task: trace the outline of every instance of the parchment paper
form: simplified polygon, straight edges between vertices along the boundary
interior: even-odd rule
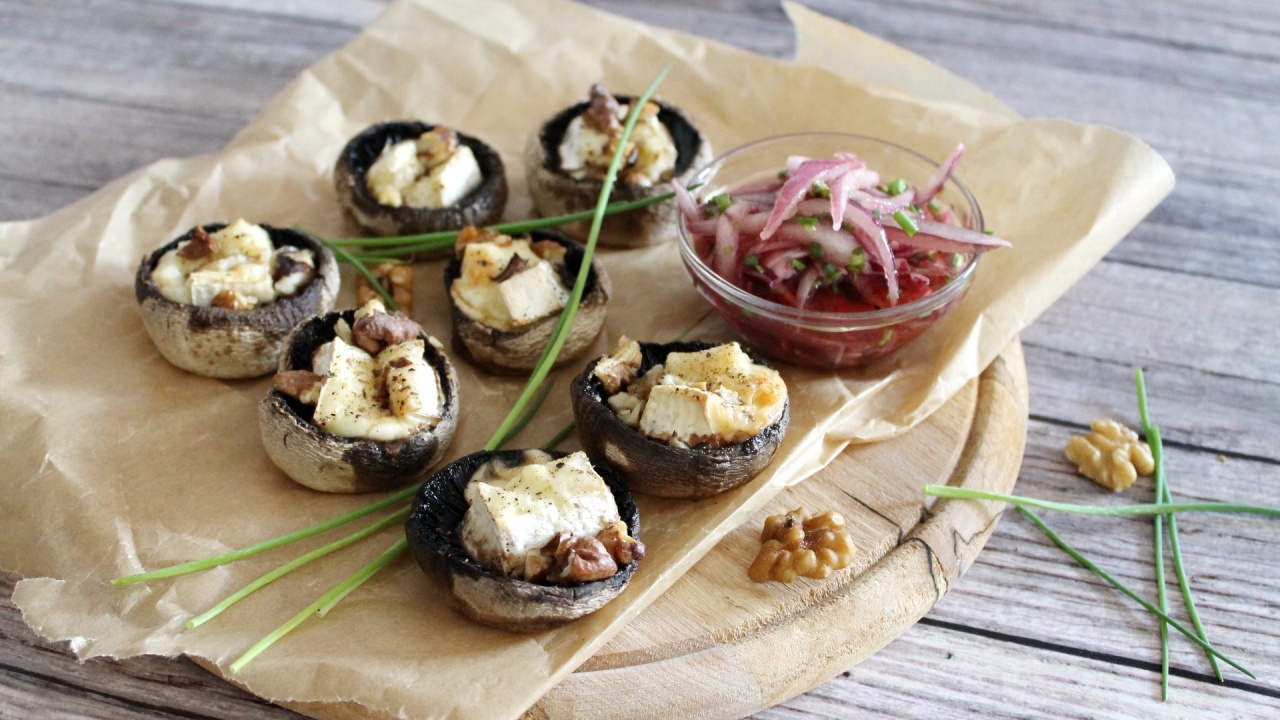
[[[237,548],[319,521],[371,500],[318,494],[293,484],[269,462],[260,444],[254,409],[269,381],[226,382],[192,376],[169,366],[141,328],[131,280],[142,255],[198,223],[245,218],[337,235],[355,232],[339,211],[329,177],[338,151],[348,138],[372,122],[406,117],[446,123],[486,139],[503,153],[513,185],[508,218],[529,216],[519,150],[545,117],[581,97],[595,80],[621,92],[639,92],[667,62],[674,69],[659,92],[694,115],[719,152],[763,136],[807,130],[845,130],[886,138],[940,159],[960,140],[971,148],[959,171],[999,233],[1016,246],[985,258],[968,298],[916,344],[880,366],[843,376],[785,369],[794,414],[787,442],[768,472],[737,492],[700,502],[642,500],[643,536],[650,552],[627,592],[601,612],[556,631],[525,637],[479,627],[452,610],[443,583],[403,557],[323,619],[309,621],[235,677],[253,691],[274,700],[350,701],[402,718],[514,718],[606,641],[720,539],[786,485],[810,476],[851,441],[874,441],[904,431],[931,413],[1123,237],[1172,187],[1172,172],[1148,146],[1112,130],[1052,120],[1023,120],[976,88],[908,53],[792,5],[803,60],[830,68],[776,61],[556,0],[401,0],[346,47],[304,73],[217,155],[157,162],[44,219],[0,226],[0,446],[3,450],[0,566],[26,576],[13,595],[30,625],[45,637],[69,640],[80,657],[186,653],[226,665],[262,636],[394,541],[395,530],[289,576],[194,632],[182,624],[255,576],[345,532],[185,578],[116,589],[109,579]],[[671,246],[605,255],[616,291],[598,352],[624,333],[643,339],[668,339],[696,323],[693,337],[729,337],[692,289]],[[451,458],[479,449],[513,400],[521,382],[484,377],[459,360],[464,411]],[[419,266],[414,314],[435,336],[449,336],[439,264]],[[552,399],[515,445],[541,445],[569,419],[565,372]],[[343,299],[352,303],[351,273],[345,274]]]

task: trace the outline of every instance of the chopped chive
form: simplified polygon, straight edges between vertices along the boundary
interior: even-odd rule
[[[724,213],[734,202],[733,198],[726,193],[721,193],[710,198],[710,202],[715,204],[719,213]]]
[[[705,218],[710,218],[715,215],[715,211],[709,207],[702,210],[702,216]]]
[[[942,209],[940,205],[934,200],[930,200],[927,205],[928,208],[932,213],[940,215],[942,213]]]
[[[892,329],[886,329],[883,334],[879,342],[877,343],[876,348],[880,348],[885,346],[893,336],[894,332]]]
[[[815,181],[811,184],[810,193],[818,197],[825,198],[830,198],[830,189],[826,182],[820,179]]]
[[[872,211],[872,216],[877,222],[881,221],[881,211],[877,209]]]
[[[952,253],[950,259],[950,266],[954,269],[959,269],[964,263],[966,259],[962,253]]]
[[[786,179],[788,175],[787,170],[783,169],[778,171],[777,176],[780,179]]]
[[[753,254],[745,257],[743,263],[746,265],[754,268],[758,271],[763,272],[763,269],[760,263],[759,254]]]
[[[864,248],[858,247],[852,253],[847,268],[850,274],[855,274],[862,271],[866,265],[866,254]]]
[[[807,217],[800,216],[793,219],[798,223],[809,229],[811,229],[817,225],[819,221],[817,218]]]
[[[829,278],[835,278],[839,273],[838,267],[832,263],[826,263],[823,267],[823,271],[825,275]]]
[[[751,318],[756,316],[755,312],[747,308],[740,308],[741,313],[744,317]]]
[[[791,259],[791,263],[793,267],[799,270],[803,270],[806,266],[804,262],[798,258]]]
[[[820,243],[815,241],[810,244],[809,249],[810,254],[816,257],[822,257],[824,253],[824,248]]]
[[[910,237],[915,235],[918,231],[918,226],[915,221],[905,211],[899,210],[893,213],[893,217],[902,230]]]
[[[994,236],[994,231],[988,230],[982,230],[981,232],[986,235],[990,236]]]
[[[894,196],[901,194],[906,191],[909,187],[905,179],[898,177],[886,184],[881,188],[887,195]]]
[[[908,209],[914,214],[920,214],[919,208],[913,204],[909,204]]]

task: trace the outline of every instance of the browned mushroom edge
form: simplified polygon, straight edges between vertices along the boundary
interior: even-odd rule
[[[569,124],[589,106],[589,101],[582,101],[563,110],[548,120],[526,146],[524,160],[529,189],[537,211],[545,217],[594,209],[602,188],[601,181],[573,179],[561,169],[559,147]],[[607,216],[603,221],[599,243],[611,247],[641,247],[675,239],[679,212],[674,202],[663,202],[627,212]],[[659,106],[658,120],[670,131],[678,151],[674,179],[686,185],[697,170],[712,160],[711,146],[686,112],[663,100],[653,99]],[[613,202],[639,200],[661,194],[670,190],[665,182],[646,187],[617,183],[610,198]],[[587,236],[591,222],[583,221],[564,226],[567,233],[581,239]],[[614,95],[619,103],[631,105],[637,99],[633,96]]]
[[[381,491],[402,486],[420,477],[444,456],[457,427],[459,411],[459,390],[457,374],[438,341],[424,333],[418,336],[425,342],[424,358],[440,378],[442,404],[441,421],[404,440],[385,441],[337,436],[314,424],[314,407],[273,388],[259,404],[259,419],[263,442],[273,462],[296,482],[320,491],[354,493]],[[314,317],[299,325],[290,337],[280,359],[278,371],[311,370],[314,350],[335,337],[334,323],[341,318],[354,325],[355,309],[349,309]]]
[[[153,271],[163,255],[192,237],[194,228],[142,258],[135,279],[135,293],[146,330],[162,355],[177,367],[202,376],[229,379],[259,377],[275,370],[283,341],[292,329],[305,318],[332,309],[340,284],[338,266],[331,251],[307,235],[290,229],[261,225],[267,232],[274,247],[290,246],[313,251],[316,262],[316,275],[299,293],[247,310],[207,307],[175,302],[162,295],[152,278]],[[206,232],[213,233],[227,226],[224,222],[202,225]]]
[[[511,331],[505,331],[490,327],[463,314],[453,301],[450,293],[453,350],[476,366],[492,374],[507,375],[527,374],[535,368],[543,350],[553,333],[559,318],[558,312]],[[566,341],[554,367],[567,366],[589,348],[603,326],[611,293],[611,284],[607,273],[598,258],[593,258],[580,305]],[[585,246],[559,232],[548,230],[535,230],[529,234],[532,241],[551,240],[567,248],[565,263],[561,268],[561,278],[567,287],[572,288],[585,255]],[[461,259],[455,255],[446,266],[444,274],[445,289],[448,294],[453,283],[460,275]]]
[[[704,498],[725,492],[748,482],[767,467],[783,440],[789,421],[789,397],[778,421],[741,443],[717,448],[700,445],[688,448],[678,448],[646,436],[622,422],[608,404],[602,382],[594,375],[595,360],[570,385],[571,401],[580,439],[588,455],[597,467],[607,467],[620,475],[633,490],[653,495],[671,497]],[[693,352],[713,348],[716,344],[700,341],[688,341],[663,344],[641,342],[642,362],[637,378],[663,362],[670,352]],[[756,353],[745,350],[753,362],[768,366]]]
[[[373,125],[351,139],[342,150],[335,167],[334,183],[342,203],[361,226],[378,236],[394,236],[460,229],[467,225],[479,226],[492,224],[498,221],[506,204],[508,191],[503,163],[497,151],[479,139],[457,132],[459,142],[471,148],[481,171],[482,183],[452,206],[435,209],[387,206],[378,203],[369,190],[365,180],[368,170],[387,146],[406,140],[415,139],[436,126],[418,121],[394,121]],[[446,252],[441,251],[414,257],[420,259],[444,257]]]
[[[487,570],[471,558],[462,544],[459,528],[468,507],[464,492],[474,473],[485,463],[496,458],[509,465],[522,461],[524,450],[480,451],[455,461],[435,473],[424,483],[414,499],[411,512],[405,524],[407,539],[416,560],[429,575],[441,570],[448,576],[451,590],[462,611],[477,622],[511,631],[534,632],[559,626],[597,610],[618,595],[626,586],[637,568],[637,560],[623,565],[614,576],[601,580],[572,586],[542,585],[512,578]],[[631,494],[623,483],[608,469],[596,468],[614,496],[621,517],[633,537],[639,537],[639,513]],[[549,455],[556,459],[568,456],[567,452],[551,451]]]

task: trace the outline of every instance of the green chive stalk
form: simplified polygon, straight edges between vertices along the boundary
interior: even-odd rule
[[[1146,438],[1150,446],[1156,470],[1157,486],[1157,502],[1167,504],[1171,502],[1171,494],[1167,480],[1161,436],[1158,426],[1152,423],[1149,416],[1144,375],[1140,367],[1134,371],[1141,420]],[[1207,642],[1208,638],[1198,612],[1181,553],[1176,519],[1176,515],[1168,515],[1168,536],[1176,574],[1187,612],[1199,637]],[[1206,656],[1219,682],[1224,680],[1217,658],[1206,652]],[[1162,645],[1162,670],[1167,654],[1167,647]],[[1167,678],[1162,675],[1162,685],[1167,699]],[[1162,639],[1167,636],[1167,628],[1162,628]]]
[[[235,551],[212,557],[180,564],[112,580],[114,586],[123,586],[139,582],[185,575],[229,563],[308,538],[407,500],[416,492],[416,487],[410,487],[370,504],[345,514],[275,538]]]
[[[621,155],[639,116],[639,112],[632,112],[629,116],[610,164],[593,218],[581,265],[568,302],[560,317],[551,339],[521,395],[505,419],[485,446],[485,450],[494,450],[513,434],[512,430],[549,372],[564,345],[583,294],[608,201],[621,165]],[[326,614],[339,602],[401,554],[408,550],[407,540],[402,539],[378,558],[356,572],[260,641],[231,665],[231,672],[237,672],[277,641],[285,636],[313,613]],[[670,70],[668,65],[658,75],[632,107],[643,107]]]
[[[1160,610],[1167,613],[1169,609],[1167,590],[1165,582],[1164,547],[1163,538],[1164,534],[1165,516],[1156,514],[1153,518],[1153,536],[1155,580],[1157,587],[1157,598]],[[1162,701],[1167,701],[1169,690],[1169,632],[1167,623],[1160,621],[1160,632],[1161,682]],[[1165,475],[1161,460],[1157,455],[1155,459],[1156,467],[1155,471],[1156,479],[1155,500],[1156,504],[1168,504],[1164,499],[1166,486]],[[1151,431],[1158,432],[1156,428],[1152,426]]]
[[[205,623],[221,614],[241,600],[286,574],[314,560],[344,548],[376,533],[403,519],[411,509],[406,506],[383,519],[359,531],[304,555],[261,576],[225,599],[206,612],[188,621],[185,627],[192,629]]]
[[[236,673],[278,640],[283,637],[313,614],[330,603],[332,599],[344,596],[392,561],[407,549],[407,539],[401,538],[390,548],[376,559],[354,573],[295,616],[262,639],[230,665],[231,673]]]
[[[1211,645],[1184,627],[1168,615],[1145,600],[1093,563],[1059,536],[1036,515],[1022,506],[1017,506],[1018,511],[1032,521],[1046,536],[1080,564],[1120,591],[1208,652],[1220,658],[1252,679],[1257,679],[1253,673],[1224,655]]]
[[[373,275],[362,260],[356,257],[341,247],[330,245],[322,239],[316,238],[320,242],[328,246],[339,259],[352,265],[368,282],[381,298],[386,308],[393,313],[401,310],[391,295]]]
[[[1118,506],[1098,506],[1061,503],[1037,499],[941,485],[924,485],[921,491],[926,495],[947,498],[985,500],[1009,503],[1015,505],[1079,514],[1107,516],[1119,516],[1169,514],[1187,512],[1218,512],[1258,514],[1280,518],[1280,509],[1261,506],[1212,502],[1153,504],[1141,504]]]

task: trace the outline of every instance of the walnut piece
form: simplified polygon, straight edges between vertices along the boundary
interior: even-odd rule
[[[611,356],[600,358],[592,373],[602,382],[606,397],[614,395],[633,382],[642,363],[642,355],[639,343],[623,335],[619,339]]]
[[[217,240],[201,226],[195,226],[191,232],[191,238],[177,252],[177,256],[190,260],[200,259],[212,255],[218,248]]]
[[[398,263],[382,263],[369,268],[370,271],[399,307],[408,311],[412,308],[413,300],[412,290],[413,282],[413,270],[410,265]],[[380,297],[373,287],[363,275],[357,273],[357,306],[363,306],[371,299]]]
[[[747,573],[751,580],[758,583],[773,581],[790,583],[800,576],[823,580],[834,570],[843,569],[852,563],[855,548],[850,534],[844,530],[844,518],[836,512],[827,512],[811,517],[802,507],[782,515],[775,515],[767,517],[761,537],[762,547]]]
[[[1138,475],[1148,476],[1155,470],[1154,461],[1149,446],[1144,442],[1140,441],[1136,432],[1112,419],[1096,419],[1091,424],[1093,433],[1071,437],[1064,448],[1068,459],[1078,466],[1080,472],[1100,485],[1114,491],[1124,490],[1132,486]]]
[[[558,585],[569,585],[600,580],[610,577],[618,571],[618,565],[600,540],[591,537],[560,533],[555,540],[554,564],[546,578],[547,582]]]
[[[238,310],[246,310],[254,308],[256,304],[256,300],[254,297],[242,295],[234,290],[226,289],[218,293],[211,301],[211,306],[227,309]]]
[[[394,345],[417,338],[423,332],[420,325],[402,313],[398,312],[389,314],[381,311],[377,311],[366,315],[358,316],[352,328],[352,336],[356,345],[372,355],[376,355],[387,346]]]
[[[645,552],[645,546],[641,542],[627,534],[627,525],[621,521],[615,521],[599,533],[597,537],[618,565],[625,565],[633,561],[643,559]]]
[[[306,370],[291,370],[277,373],[273,376],[272,383],[274,389],[298,399],[305,403],[314,405],[317,401],[324,379],[316,373]]]
[[[431,130],[424,133],[417,139],[417,156],[425,168],[430,169],[447,161],[457,149],[459,143],[456,135],[451,129],[441,126],[436,126]]]

